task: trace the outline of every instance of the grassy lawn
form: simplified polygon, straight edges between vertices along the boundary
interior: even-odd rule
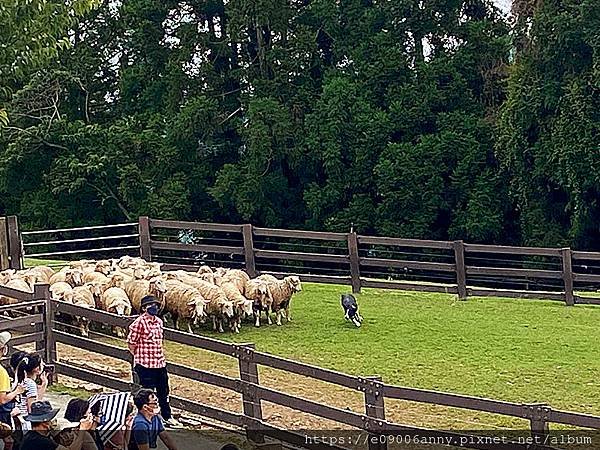
[[[358,299],[365,320],[360,330],[344,320],[338,296],[347,291],[348,287],[311,284],[307,283],[303,292],[293,299],[293,322],[280,327],[266,326],[257,329],[248,324],[239,335],[221,334],[219,338],[240,342],[254,342],[260,350],[357,375],[381,375],[386,382],[421,388],[476,395],[501,400],[521,402],[545,402],[555,407],[600,414],[600,393],[597,388],[597,379],[600,372],[600,351],[595,334],[600,317],[600,308],[583,306],[567,307],[559,302],[489,298],[471,298],[464,302],[458,302],[453,295],[400,292],[366,289]]]

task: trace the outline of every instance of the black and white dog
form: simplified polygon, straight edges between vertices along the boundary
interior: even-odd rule
[[[345,312],[345,319],[350,320],[358,327],[360,327],[363,319],[359,312],[359,308],[355,297],[351,294],[341,294],[341,305]]]

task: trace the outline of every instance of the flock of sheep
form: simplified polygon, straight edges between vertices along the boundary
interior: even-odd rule
[[[222,332],[226,329],[239,333],[243,319],[252,319],[255,325],[260,327],[261,315],[265,313],[268,323],[272,325],[271,314],[275,312],[277,325],[282,325],[282,317],[291,322],[289,310],[292,294],[302,291],[301,282],[297,276],[289,276],[280,280],[267,274],[252,279],[243,270],[201,266],[197,272],[175,271],[161,271],[161,264],[148,262],[140,258],[124,256],[119,259],[93,261],[85,260],[73,262],[56,272],[48,266],[39,266],[19,271],[7,270],[0,273],[0,284],[23,291],[32,292],[35,283],[49,283],[52,299],[88,308],[94,308],[126,317],[139,312],[141,300],[145,295],[153,295],[161,301],[161,316],[169,314],[177,330],[181,321],[187,322],[187,331],[192,333],[192,326],[212,320],[213,329]],[[83,317],[78,317],[73,319],[83,335],[88,336],[88,321]],[[0,305],[17,304],[19,300],[0,295]],[[123,330],[117,330],[117,334],[123,336]]]

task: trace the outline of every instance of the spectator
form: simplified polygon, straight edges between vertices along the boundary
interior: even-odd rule
[[[50,403],[46,401],[38,401],[31,404],[31,412],[24,419],[32,425],[32,431],[27,432],[24,437],[20,449],[21,450],[81,450],[86,433],[81,432],[76,434],[73,442],[68,446],[59,445],[49,438],[49,432],[54,428],[55,417],[60,409],[53,409]],[[93,428],[93,421],[91,417],[87,417],[80,421],[79,429],[84,432]]]
[[[181,425],[172,416],[169,400],[169,381],[163,347],[163,322],[158,316],[160,302],[153,296],[147,296],[141,299],[141,314],[129,327],[129,334],[127,339],[129,351],[134,355],[134,370],[139,378],[140,385],[144,388],[156,390],[162,416],[167,425],[175,427]]]
[[[134,407],[130,402],[127,405],[125,422],[119,430],[109,439],[105,442],[104,450],[128,450],[128,444],[130,441],[132,424],[135,417],[134,411]]]
[[[13,390],[11,387],[11,381],[8,372],[4,367],[0,366],[0,422],[12,427],[13,426],[11,414],[16,405],[16,398],[26,391],[22,386],[16,386]],[[0,332],[0,350],[2,356],[6,356],[8,351],[8,343],[12,337],[9,332]]]
[[[31,426],[24,417],[31,411],[31,406],[34,402],[43,400],[48,384],[48,377],[42,369],[42,362],[40,356],[36,354],[29,354],[21,359],[17,366],[17,383],[24,387],[25,392],[19,396],[19,400],[17,405],[20,411],[22,429],[25,431],[31,430]],[[39,377],[42,383],[38,386],[35,380]]]
[[[64,416],[65,420],[70,423],[69,426],[60,431],[56,438],[56,442],[66,447],[74,441],[77,434],[83,434],[83,443],[81,447],[82,450],[104,450],[96,443],[98,442],[95,430],[100,423],[100,417],[92,414],[89,401],[80,399],[71,399],[67,405]],[[80,429],[80,421],[87,417],[93,417],[93,423],[90,430],[82,432]]]
[[[134,403],[137,408],[138,412],[132,423],[131,440],[129,450],[148,450],[153,448],[157,448],[157,439],[159,436],[161,440],[169,450],[177,450],[177,447],[165,429],[160,413],[158,398],[153,391],[146,389],[142,389],[134,396]]]

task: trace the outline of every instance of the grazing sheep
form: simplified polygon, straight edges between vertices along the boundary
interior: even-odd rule
[[[130,316],[132,309],[131,303],[125,291],[119,287],[110,287],[104,291],[101,297],[100,305],[102,310],[114,314],[122,316]],[[117,336],[121,338],[125,337],[125,332],[122,328],[116,327],[112,327],[113,331]]]
[[[24,292],[32,293],[33,291],[32,287],[26,279],[20,278],[13,278],[6,282],[5,286],[11,288]],[[11,297],[0,295],[0,306],[19,304],[22,301]]]
[[[99,286],[90,283],[73,288],[73,299],[72,303],[77,306],[93,309],[96,305],[96,296],[99,291]],[[74,325],[79,329],[82,336],[87,337],[89,336],[89,319],[82,316],[75,316]]]
[[[242,270],[236,269],[231,269],[222,276],[220,285],[226,282],[233,283],[241,294],[245,294],[244,293],[246,283],[251,279],[248,274]]]
[[[141,299],[147,295],[151,295],[157,298],[161,304],[161,309],[164,309],[165,295],[167,288],[165,282],[159,277],[155,277],[148,280],[133,280],[125,283],[125,287],[124,289],[128,296],[135,311],[140,312],[141,304]]]
[[[260,318],[261,312],[265,312],[268,324],[271,325],[272,323],[270,315],[273,301],[267,282],[259,279],[250,279],[246,284],[244,288],[244,294],[246,298],[253,301],[253,308],[255,319],[255,326],[260,328]]]
[[[239,333],[241,328],[241,322],[243,318],[253,316],[253,301],[248,299],[243,296],[235,284],[231,282],[224,282],[221,286],[221,288],[225,294],[228,300],[232,302],[234,307],[234,314],[232,322],[232,328],[234,332]]]
[[[83,285],[83,272],[81,269],[73,268],[75,269],[69,268],[63,271],[60,271],[51,276],[49,281],[51,285],[57,282],[66,282],[73,287]]]
[[[193,333],[191,326],[192,324],[196,325],[204,320],[206,316],[205,308],[208,302],[196,288],[175,280],[169,280],[164,284],[166,285],[165,302],[165,310],[170,313],[173,319],[174,328],[178,330],[178,323],[181,318],[187,321],[187,329],[189,333]]]
[[[73,303],[73,298],[74,296],[73,291],[73,287],[68,283],[63,281],[59,281],[51,285],[49,289],[50,289],[51,296],[53,300],[62,301],[70,303]]]
[[[86,283],[90,283],[94,282],[101,283],[108,283],[108,279],[107,275],[97,271],[90,271],[83,274],[83,282]]]
[[[13,277],[16,272],[14,269],[6,269],[8,270],[0,271],[0,285],[4,285]]]
[[[272,310],[276,313],[277,319],[277,325],[281,325],[281,319],[284,314],[287,321],[291,321],[291,317],[289,313],[289,309],[292,295],[302,290],[300,279],[296,276],[288,276],[281,280],[278,279],[271,275],[262,275],[256,278],[267,282],[269,287],[270,292],[273,299]]]
[[[50,278],[54,275],[55,271],[51,268],[47,266],[38,266],[27,269],[26,273],[34,276],[37,283],[49,284]]]

